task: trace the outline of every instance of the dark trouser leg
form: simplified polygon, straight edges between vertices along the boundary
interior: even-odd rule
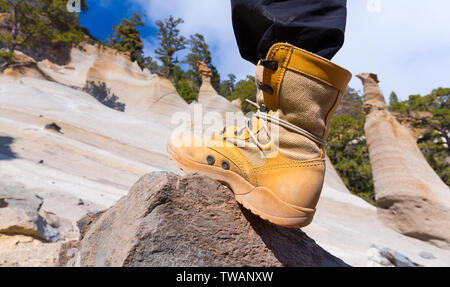
[[[316,54],[325,58],[330,59],[336,54],[343,45],[346,20],[346,0],[231,0],[232,8],[232,18],[234,31],[241,55],[245,59],[255,64],[260,59],[265,58],[268,51],[273,44],[281,42],[286,42]]]

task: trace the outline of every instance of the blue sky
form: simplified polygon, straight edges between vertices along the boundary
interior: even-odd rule
[[[364,72],[373,72],[379,75],[381,89],[387,98],[394,89],[402,100],[411,94],[425,94],[440,86],[450,87],[450,18],[447,13],[450,9],[450,1],[446,0],[425,1],[421,0],[348,0],[348,17],[346,41],[342,49],[332,61],[350,70],[354,75]],[[241,79],[248,74],[254,74],[254,66],[240,58],[234,38],[231,22],[231,17],[229,0],[88,0],[89,13],[81,16],[82,24],[89,29],[94,36],[104,40],[112,32],[111,27],[118,24],[122,18],[131,16],[134,12],[146,14],[145,21],[147,26],[141,30],[145,45],[145,54],[154,56],[153,51],[157,45],[155,21],[172,15],[183,18],[186,22],[179,27],[184,36],[188,36],[197,32],[203,34],[211,48],[214,63],[223,77],[231,72]],[[353,78],[349,85],[357,89],[362,89],[359,79]]]
[[[119,24],[123,18],[129,18],[134,13],[146,14],[141,5],[131,1],[96,0],[88,0],[89,10],[87,14],[81,14],[80,16],[82,25],[88,28],[93,36],[103,40],[108,38],[108,36],[113,34],[112,26]],[[140,31],[142,38],[147,39],[156,37],[156,29],[154,25],[146,20],[147,24],[146,27],[140,28]]]

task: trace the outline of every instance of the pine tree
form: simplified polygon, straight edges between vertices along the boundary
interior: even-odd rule
[[[228,76],[228,80],[225,80],[221,82],[219,90],[219,94],[228,99],[229,99],[231,95],[234,90],[236,80],[236,76],[233,74],[229,74]]]
[[[375,205],[375,197],[372,173],[367,144],[364,135],[365,116],[363,110],[363,105],[362,96],[354,89],[348,87],[343,95],[341,103],[330,123],[330,129],[328,138],[327,153],[336,170],[350,191],[370,203]]]
[[[190,36],[190,38],[187,42],[188,46],[189,46],[190,52],[186,57],[185,62],[189,65],[191,70],[195,70],[197,65],[197,61],[202,61],[209,67],[212,61],[211,55],[208,44],[206,44],[204,36],[198,33]]]
[[[389,103],[391,104],[400,102],[399,101],[397,94],[393,91],[392,91],[389,98]]]
[[[211,69],[212,75],[211,83],[216,90],[220,90],[220,76],[218,72],[216,67],[212,64],[212,60],[211,53],[209,49],[209,45],[205,41],[205,39],[203,35],[197,33],[191,36],[187,43],[191,52],[186,56],[185,61],[190,67],[190,72],[191,80],[195,81],[198,86],[202,85],[201,84],[201,76],[197,69],[197,62],[202,61]]]
[[[7,32],[0,34],[0,43],[8,50],[0,55],[0,58],[8,59],[0,68],[3,69],[12,63],[14,53],[17,49],[38,46],[43,42],[56,43],[61,43],[79,47],[84,38],[78,15],[79,14],[67,12],[67,0],[14,0],[0,0],[0,11],[6,15],[2,20]],[[81,6],[86,13],[88,4],[83,0]]]
[[[160,73],[160,68],[158,64],[151,56],[146,56],[148,57],[144,57],[143,62],[143,66],[148,69],[151,73]]]
[[[186,39],[181,35],[179,29],[176,27],[184,22],[181,18],[175,19],[172,15],[169,18],[163,21],[158,20],[156,23],[158,29],[157,33],[159,41],[159,47],[154,51],[158,55],[158,59],[162,62],[163,65],[161,69],[162,71],[168,78],[173,79],[177,72],[176,65],[179,62],[175,55],[178,52],[185,49]]]
[[[396,112],[396,115],[399,120],[407,120],[411,128],[421,131],[421,135],[418,140],[418,145],[428,162],[447,185],[450,185],[450,163],[449,159],[450,143],[450,88],[439,88],[434,90],[429,94],[424,96],[418,95],[412,95],[406,100],[398,102],[394,105],[390,105],[390,110]]]
[[[389,98],[389,108],[392,110],[394,110],[398,108],[400,104],[399,101],[397,94],[393,91],[392,91]]]
[[[177,82],[176,81],[175,87],[180,96],[189,104],[196,100],[197,96],[198,90],[196,91],[186,79],[184,79]]]
[[[248,75],[246,79],[238,82],[234,87],[233,91],[229,97],[229,100],[240,99],[242,103],[242,110],[245,114],[251,112],[255,112],[256,108],[245,100],[248,99],[252,101],[256,101],[256,96],[257,90],[256,88],[255,77]]]
[[[143,69],[145,67],[146,61],[143,56],[143,51],[144,45],[137,27],[143,27],[144,25],[142,19],[142,15],[135,13],[128,19],[122,19],[121,23],[117,26],[113,26],[114,33],[114,37],[110,41],[110,46],[122,52],[126,52],[130,54],[130,59],[132,62],[136,61],[139,66]],[[148,59],[147,62],[148,65]]]

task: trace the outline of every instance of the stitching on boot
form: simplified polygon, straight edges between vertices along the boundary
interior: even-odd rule
[[[256,169],[257,172],[262,171],[266,171],[271,170],[288,168],[297,167],[311,167],[324,166],[324,163],[317,163],[315,164],[286,164],[276,165],[268,167],[263,167]]]
[[[289,44],[282,43],[280,44],[274,44],[278,46],[276,47],[269,53],[271,61],[276,51],[281,50],[285,50],[289,51],[290,49],[290,53],[289,58],[292,58],[292,54],[293,54],[295,50],[302,52],[313,57],[318,58],[316,59],[324,64],[334,66],[332,67],[337,68],[351,74],[350,72],[336,64],[320,56],[300,48],[294,46]],[[283,68],[300,73],[307,75],[326,84],[339,90],[341,90],[335,87],[329,82],[309,73],[304,71],[301,69],[294,67],[288,67],[289,62],[286,62],[288,63],[281,68]]]

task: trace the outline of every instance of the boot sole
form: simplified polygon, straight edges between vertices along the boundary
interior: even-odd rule
[[[177,154],[175,150],[169,143],[167,149],[169,156],[177,163],[178,167],[186,173],[195,172],[203,173],[216,180],[226,185],[231,188],[237,201],[245,208],[261,218],[274,224],[285,227],[292,228],[300,228],[309,225],[312,221],[315,210],[291,205],[281,200],[270,190],[264,187],[256,187],[251,184],[245,179],[238,174],[229,170],[225,170],[214,166],[208,166],[190,161]],[[271,206],[273,210],[278,210],[279,213],[284,213],[282,217],[271,215],[269,210],[267,210],[266,206]]]

